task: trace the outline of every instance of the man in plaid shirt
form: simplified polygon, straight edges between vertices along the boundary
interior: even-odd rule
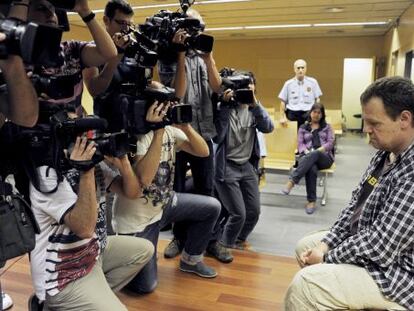
[[[295,275],[285,298],[285,310],[331,310],[364,309],[414,310],[414,115],[414,85],[410,80],[400,77],[381,78],[367,88],[361,96],[361,100],[365,132],[369,135],[370,142],[378,151],[372,159],[357,188],[353,191],[350,203],[341,213],[338,219],[329,231],[318,232],[308,235],[297,244],[296,254],[299,264],[304,268]]]

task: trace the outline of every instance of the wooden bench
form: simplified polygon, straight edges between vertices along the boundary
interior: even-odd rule
[[[340,110],[335,110],[325,109],[326,116],[326,120],[331,126],[335,134],[335,136],[341,136],[343,133],[343,126],[342,111]]]
[[[265,138],[267,151],[267,155],[264,161],[264,166],[266,169],[285,170],[290,171],[295,162],[295,151],[297,147],[297,122],[293,122],[289,121],[286,127],[281,125],[276,119],[275,121],[275,130],[271,133],[265,134]]]

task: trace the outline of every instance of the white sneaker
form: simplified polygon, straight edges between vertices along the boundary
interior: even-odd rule
[[[11,308],[13,306],[13,302],[10,296],[4,292],[1,293],[2,296],[3,310],[7,310]]]

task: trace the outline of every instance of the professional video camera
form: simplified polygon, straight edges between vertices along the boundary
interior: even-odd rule
[[[39,25],[35,23],[27,23],[13,19],[0,19],[0,32],[2,32],[6,35],[6,39],[0,43],[0,59],[4,59],[8,57],[9,54],[20,55],[25,62],[29,64],[54,65],[59,61],[58,55],[62,33],[61,29],[44,25]]]
[[[189,36],[184,43],[186,49],[191,49],[205,53],[211,52],[213,48],[214,38],[211,36],[201,33],[204,29],[204,25],[198,19],[189,17],[186,13],[178,12],[173,12],[166,10],[161,10],[153,16],[147,18],[145,23],[139,26],[142,33],[143,33],[152,40],[156,41],[158,48],[157,50],[160,60],[170,63],[175,61],[177,48],[173,45],[172,40],[176,32],[180,29],[185,29]]]
[[[177,100],[175,96],[175,90],[171,88],[165,87],[158,89],[150,87],[146,87],[140,96],[133,96],[125,94],[121,94],[116,97],[115,105],[119,110],[116,114],[120,116],[117,124],[111,120],[110,124],[113,130],[120,130],[125,129],[130,135],[145,134],[151,130],[163,127],[167,125],[175,124],[190,123],[192,120],[192,110],[191,105],[185,104],[177,104],[170,107],[164,117],[162,122],[158,123],[151,123],[146,121],[146,116],[148,108],[156,101],[160,103],[168,101],[173,102]]]
[[[33,74],[30,78],[33,85],[38,95],[46,94],[49,98],[54,99],[59,99],[72,97],[74,94],[74,88],[77,83],[81,80],[81,72],[76,74],[68,75],[45,75]]]
[[[123,61],[119,64],[115,73],[111,84],[110,91],[94,99],[94,112],[101,117],[107,119],[109,123],[108,127],[108,131],[112,133],[125,130],[131,135],[144,134],[153,129],[176,123],[187,123],[192,121],[192,113],[190,105],[175,105],[168,110],[163,122],[156,124],[151,124],[146,121],[146,115],[148,107],[155,101],[162,102],[169,101],[173,102],[177,100],[174,89],[165,87],[161,88],[156,88],[150,87],[153,74],[153,69],[157,60],[157,55],[154,50],[156,47],[154,42],[137,30],[130,28],[127,33],[132,43],[127,47]]]
[[[254,95],[253,91],[249,88],[249,84],[255,83],[254,82],[251,72],[237,71],[231,68],[226,67],[220,70],[220,75],[222,78],[222,83],[225,88],[231,88],[234,92],[234,100],[227,102],[221,100],[222,104],[226,104],[231,107],[236,106],[240,103],[252,103],[254,100]]]
[[[152,68],[156,65],[158,58],[156,51],[156,44],[142,33],[134,27],[131,26],[125,31],[122,32],[127,35],[130,42],[125,51],[125,55],[126,57],[135,59],[137,66],[143,68]]]
[[[1,132],[2,134],[1,141],[10,147],[10,153],[14,153],[23,157],[30,157],[30,162],[33,167],[45,165],[52,167],[59,172],[66,167],[74,166],[75,163],[69,163],[64,155],[64,150],[70,150],[79,135],[87,133],[86,137],[95,143],[97,149],[90,163],[83,163],[91,167],[103,160],[105,155],[115,157],[121,157],[129,152],[128,134],[124,133],[117,133],[109,134],[104,132],[107,126],[107,120],[93,116],[89,116],[82,118],[70,119],[66,111],[62,110],[49,117],[49,122],[43,122],[45,118],[43,115],[41,122],[31,128],[22,127],[9,122],[5,124]],[[12,173],[16,167],[11,166],[8,173]],[[82,169],[82,164],[75,168]]]

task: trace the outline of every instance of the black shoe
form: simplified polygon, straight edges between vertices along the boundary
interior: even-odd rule
[[[206,254],[217,259],[219,261],[225,263],[230,263],[233,261],[233,257],[230,250],[224,246],[220,243],[216,241],[217,242],[211,243],[209,244],[206,250]]]
[[[29,311],[42,311],[43,309],[44,303],[42,302],[41,304],[38,298],[35,294],[32,294],[29,298],[28,303],[28,307]]]
[[[168,244],[164,251],[164,257],[167,258],[173,258],[177,256],[181,253],[182,249],[180,248],[179,241],[175,238]]]

